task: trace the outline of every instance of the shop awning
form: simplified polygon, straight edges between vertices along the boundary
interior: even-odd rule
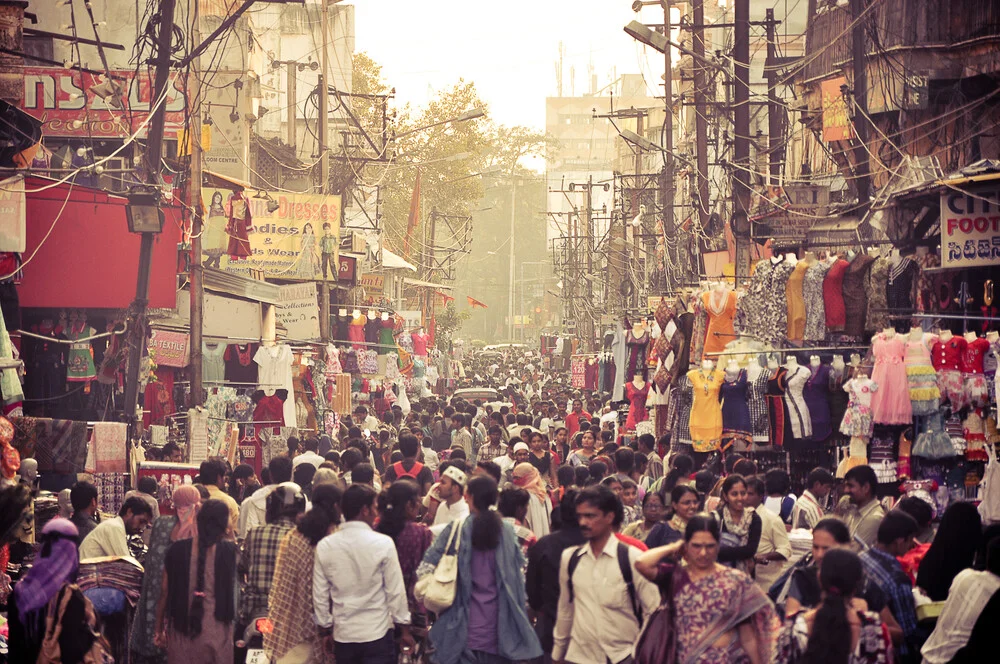
[[[451,290],[453,286],[441,284],[404,277],[403,281],[405,285],[446,290]]]
[[[203,170],[203,183],[210,187],[228,189],[232,189],[233,186],[243,189],[254,189],[252,184],[243,180],[209,170]]]
[[[204,286],[206,290],[259,302],[276,305],[280,303],[279,286],[259,280],[247,277],[234,273],[207,267],[203,269],[204,279]]]
[[[416,273],[417,268],[402,257],[386,248],[383,248],[381,252],[382,256],[381,263],[381,267],[388,269],[407,269]]]

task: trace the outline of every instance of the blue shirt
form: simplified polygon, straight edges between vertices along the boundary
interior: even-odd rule
[[[895,557],[875,548],[869,548],[859,556],[869,579],[877,585],[883,593],[892,614],[901,627],[904,639],[899,648],[900,655],[905,657],[914,652],[920,652],[924,637],[918,625],[910,580]]]

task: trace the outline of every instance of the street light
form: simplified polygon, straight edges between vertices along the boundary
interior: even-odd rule
[[[433,123],[429,125],[409,130],[394,136],[394,140],[422,131],[445,124],[463,122],[476,119],[485,116],[485,110],[479,107],[468,110],[455,117]]]
[[[667,53],[668,48],[674,48],[682,53],[700,61],[707,65],[719,70],[728,76],[728,70],[717,62],[710,60],[679,44],[671,41],[663,34],[654,31],[639,21],[632,21],[623,28],[625,32],[638,41],[662,53]]]

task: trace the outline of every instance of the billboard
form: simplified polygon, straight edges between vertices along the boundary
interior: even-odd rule
[[[950,188],[942,194],[940,200],[941,252],[942,267],[959,268],[1000,264],[1000,181],[977,186],[969,185],[962,190]]]

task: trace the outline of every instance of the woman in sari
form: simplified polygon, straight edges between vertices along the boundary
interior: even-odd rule
[[[777,624],[772,604],[750,577],[741,571],[720,565],[717,561],[721,538],[719,524],[712,515],[703,514],[692,517],[687,523],[683,540],[647,551],[636,562],[636,570],[658,584],[671,605],[677,664],[768,664],[772,661]],[[688,565],[682,567],[678,562],[682,555]]]
[[[721,497],[722,503],[717,512],[717,517],[721,527],[721,539],[718,558],[720,562],[740,570],[752,576],[754,569],[754,560],[760,541],[762,530],[762,521],[759,515],[752,509],[745,507],[747,489],[746,480],[739,474],[730,474],[723,482],[721,488]]]
[[[597,454],[595,449],[596,439],[593,433],[589,431],[585,431],[579,434],[580,447],[570,452],[568,463],[572,466],[588,466]]]
[[[272,623],[272,631],[263,635],[263,647],[269,661],[319,664],[325,661],[320,637],[315,622],[313,608],[313,571],[315,548],[320,540],[335,531],[341,520],[340,504],[342,492],[337,484],[324,483],[313,487],[312,507],[299,521],[298,525],[282,539],[278,549],[273,580],[269,597],[269,617]]]
[[[512,482],[516,487],[526,490],[530,496],[528,507],[528,513],[525,520],[527,525],[538,539],[549,534],[552,505],[541,476],[536,468],[529,463],[520,463],[513,469]]]
[[[149,546],[144,562],[144,572],[142,588],[132,628],[130,649],[140,664],[166,662],[166,651],[154,644],[156,610],[161,594],[166,551],[174,541],[192,538],[197,530],[197,514],[201,501],[201,493],[192,485],[181,485],[172,492],[171,499],[176,515],[166,515],[158,517],[153,523]]]

